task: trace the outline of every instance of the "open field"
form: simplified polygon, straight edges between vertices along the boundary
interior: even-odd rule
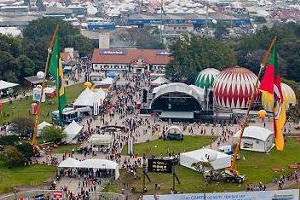
[[[287,138],[285,149],[283,152],[278,151],[274,148],[270,153],[259,153],[247,151],[240,151],[241,158],[238,162],[238,169],[240,173],[246,175],[246,179],[244,183],[240,185],[233,183],[224,183],[222,182],[218,183],[214,182],[207,185],[204,182],[201,174],[197,172],[178,165],[176,168],[176,173],[178,176],[181,184],[176,184],[175,188],[179,191],[189,193],[205,191],[210,192],[236,191],[245,190],[247,184],[253,185],[258,183],[260,181],[265,184],[272,182],[273,177],[279,177],[283,174],[287,174],[293,171],[288,168],[288,165],[293,164],[298,164],[300,160],[298,152],[300,142],[292,138]],[[170,189],[173,187],[172,174],[154,173],[148,173],[151,180],[149,183],[146,178],[146,186],[150,194],[157,192],[160,193],[170,193]],[[179,152],[183,149],[182,147],[186,146],[186,151],[193,149],[189,147],[190,143],[184,143],[189,140],[187,136],[182,143],[175,141],[169,141],[163,145],[164,140],[151,141],[143,144],[139,144],[135,146],[136,151],[144,151],[148,155],[152,154],[147,153],[147,149],[156,145],[157,147],[155,154],[161,154],[166,155],[166,148],[175,149]],[[133,175],[125,170],[122,170],[120,179],[114,182],[113,185],[109,185],[105,190],[119,192],[121,191],[124,182],[129,184],[129,187],[136,187],[137,191],[141,193],[143,183],[142,170],[138,171],[142,178],[138,179],[134,179]],[[154,183],[160,183],[162,186],[160,191],[154,191]],[[282,172],[273,172],[273,167],[279,167],[285,170]],[[200,141],[194,140],[194,145]],[[296,185],[295,188],[299,188],[300,185]],[[204,146],[202,143],[198,148]],[[210,142],[206,141],[206,145]]]
[[[8,102],[3,104],[0,115],[0,124],[6,123],[11,121],[14,117],[28,117],[34,119],[35,116],[30,114],[29,113],[30,106],[33,102],[32,100],[32,96],[29,97],[16,100],[11,103]],[[46,98],[46,102],[42,103],[41,106],[41,111],[39,116],[40,122],[45,121],[51,122],[51,112],[55,110],[57,110],[58,106],[57,97],[55,97],[51,100],[53,104],[49,105],[49,99]],[[73,102],[84,89],[83,85],[84,84],[80,83],[78,84],[69,86],[65,88],[68,102],[69,103]]]
[[[56,167],[45,165],[32,165],[29,167],[21,167],[10,169],[4,168],[6,167],[1,166],[0,179],[0,194],[12,192],[14,191],[14,187],[21,186],[26,186],[39,185],[43,183],[45,181],[52,181],[54,177],[56,171]]]

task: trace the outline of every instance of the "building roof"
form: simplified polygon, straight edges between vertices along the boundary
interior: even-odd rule
[[[96,48],[93,53],[91,61],[92,61],[92,64],[96,64],[100,63],[107,64],[129,64],[137,60],[137,59],[141,59],[148,63],[149,64],[155,64],[166,65],[169,63],[171,59],[169,51],[165,50],[153,49],[128,49],[124,48],[118,49],[102,49]]]

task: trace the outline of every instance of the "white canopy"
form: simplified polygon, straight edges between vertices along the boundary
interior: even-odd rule
[[[201,161],[205,162],[209,162],[215,170],[219,169],[223,169],[230,166],[231,164],[231,156],[221,152],[212,149],[202,148],[204,149],[200,149],[180,154],[180,164],[191,169],[196,169],[191,164],[196,163]]]
[[[37,135],[40,136],[42,129],[47,126],[53,126],[53,125],[47,122],[44,121],[42,122],[39,124],[38,123],[37,131]]]
[[[88,88],[86,88],[79,96],[75,101],[73,105],[76,106],[88,106],[92,107],[96,101],[99,105],[101,105],[106,96],[106,94],[103,89],[99,88],[100,89],[95,92],[92,91]]]
[[[58,167],[59,168],[87,168],[100,169],[104,169],[115,170],[115,180],[117,180],[118,179],[120,175],[119,170],[119,166],[116,162],[105,159],[86,159],[82,161],[79,161],[73,158],[69,157],[61,162]]]
[[[167,129],[166,133],[180,133],[181,135],[182,131],[181,128],[177,126],[171,126]]]
[[[0,80],[0,90],[1,90],[13,87],[18,85],[20,84],[8,82],[6,81]]]
[[[243,134],[243,138],[250,138],[257,139],[262,141],[266,141],[269,136],[273,134],[274,133],[265,128],[257,126],[249,126],[247,127],[246,127]],[[235,133],[234,138],[238,138],[240,135],[241,130],[240,132],[240,130]]]
[[[114,83],[114,79],[109,77],[106,78],[99,82],[100,85],[104,84],[103,85],[113,84]]]
[[[108,145],[112,144],[113,140],[113,136],[111,135],[106,134],[102,135],[97,134],[93,134],[89,139],[89,142],[94,145]]]
[[[66,133],[67,137],[65,140],[66,143],[71,143],[72,140],[76,137],[83,127],[78,124],[74,121],[73,121],[64,129],[64,133]]]
[[[120,174],[119,173],[119,166],[116,162],[104,159],[87,159],[82,161],[81,160],[79,167],[81,168],[85,168],[102,169],[111,169],[115,170],[115,180],[117,180]]]
[[[163,77],[159,77],[153,81],[152,80],[150,84],[153,85],[161,85],[166,83],[170,83],[171,81]]]
[[[73,158],[69,157],[68,158],[64,160],[60,163],[58,167],[61,168],[78,168],[80,165],[80,161],[77,160]]]

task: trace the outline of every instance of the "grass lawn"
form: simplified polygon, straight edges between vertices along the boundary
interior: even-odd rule
[[[37,185],[41,184],[45,181],[51,181],[55,175],[56,167],[44,165],[33,165],[29,167],[24,167],[9,169],[5,168],[1,166],[0,178],[0,194],[11,192],[13,192],[13,187],[24,185]]]
[[[32,100],[32,96],[31,96],[27,98],[29,99],[24,98],[19,100],[13,101],[12,105],[8,102],[3,104],[0,115],[0,124],[6,123],[7,122],[11,122],[12,118],[17,117],[23,117],[35,119],[34,118],[36,117],[30,114],[29,113],[30,106],[33,102]],[[46,102],[42,103],[41,106],[41,111],[39,116],[39,120],[40,122],[45,121],[51,122],[52,121],[51,116],[51,111],[57,110],[58,106],[57,97],[56,97],[52,99],[53,104],[51,106],[48,102],[47,104],[48,99],[46,99]],[[84,89],[83,85],[84,84],[80,83],[78,84],[66,87],[66,94],[68,102],[69,103],[73,102]],[[49,117],[48,113],[50,113]]]
[[[73,148],[76,152],[77,148],[78,150],[80,146],[80,144],[68,144],[66,145],[60,145],[56,148],[54,148],[52,153],[71,153]]]
[[[193,150],[201,148],[211,143],[211,141],[216,139],[218,137],[212,136],[184,136],[184,137],[183,141],[167,140],[163,140],[161,139],[140,144],[135,144],[134,147],[134,152],[140,156],[144,153],[145,153],[147,157],[154,155],[158,156],[162,154],[163,155],[165,156],[169,153],[173,153],[177,154],[181,152],[184,152]],[[127,153],[127,146],[125,146],[122,151],[122,155],[126,155]]]
[[[247,151],[241,151],[240,154],[242,159],[237,162],[240,174],[246,175],[246,179],[244,183],[240,185],[233,183],[216,182],[206,185],[204,184],[203,179],[200,173],[178,165],[176,167],[176,173],[178,176],[181,184],[176,183],[176,190],[188,193],[201,192],[204,190],[207,192],[216,192],[237,191],[244,190],[248,184],[258,184],[259,181],[266,183],[272,182],[272,177],[275,176],[279,177],[283,174],[287,174],[292,171],[288,169],[288,165],[300,162],[298,151],[300,144],[300,142],[292,138],[288,138],[283,152],[278,151],[274,148],[270,153],[259,153]],[[185,137],[184,142],[172,141],[166,141],[160,140],[152,141],[142,144],[135,145],[135,150],[138,154],[145,152],[148,156],[154,154],[166,154],[168,148],[177,152],[183,152],[184,148],[187,151],[202,147],[209,143],[210,141],[209,137],[194,137]],[[156,173],[148,173],[151,180],[149,183],[146,178],[146,185],[149,194],[155,193],[154,186],[155,183],[161,183],[162,187],[159,193],[169,193],[171,188],[173,187],[172,174]],[[136,187],[137,191],[141,193],[142,187],[142,178],[135,180],[132,174],[128,173],[122,169],[120,179],[116,181],[111,185],[106,188],[107,191],[120,192],[121,189],[124,182],[129,184],[130,188],[132,186]],[[279,167],[284,168],[283,173],[273,172],[272,167]],[[294,187],[299,188],[300,184]],[[141,175],[142,171],[137,172]],[[156,145],[156,149],[152,147]]]

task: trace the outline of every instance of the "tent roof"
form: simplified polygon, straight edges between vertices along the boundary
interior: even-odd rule
[[[178,133],[182,133],[182,129],[178,126],[170,126],[167,130],[166,132],[169,133],[167,132],[171,132],[171,130],[175,129],[177,133],[178,130]]]
[[[99,88],[100,89],[95,92],[92,91],[88,88],[86,88],[78,97],[75,101],[73,105],[76,106],[88,106],[92,107],[95,102],[98,102],[100,105],[101,99],[103,102],[104,98],[105,100],[106,94],[103,89]]]
[[[67,135],[67,138],[64,140],[68,143],[72,141],[81,130],[83,127],[78,124],[74,121],[72,121],[64,130],[64,131]]]
[[[119,165],[115,162],[109,160],[103,159],[87,159],[83,161],[81,161],[80,166],[80,168],[86,168],[103,169],[116,169],[118,166]]]
[[[89,139],[89,141],[105,140],[110,140],[114,137],[111,135],[104,134],[106,135],[93,134]]]
[[[18,85],[20,84],[8,82],[6,81],[0,80],[0,90],[1,90],[13,87]]]
[[[171,81],[163,77],[159,77],[153,81],[151,81],[151,85],[159,85],[167,83],[170,83]]]
[[[194,159],[192,160],[203,161],[208,161],[208,157],[209,155],[211,160],[209,161],[214,169],[220,169],[225,168],[230,166],[222,166],[226,163],[220,163],[216,162],[220,159],[226,158],[230,160],[231,160],[231,156],[221,152],[211,149],[205,148],[201,148],[203,149],[200,149],[184,153],[181,153],[181,156],[185,156]]]
[[[69,157],[68,158],[64,160],[60,163],[58,167],[61,168],[76,168],[80,166],[80,161],[77,160],[73,158]]]
[[[274,134],[273,133],[273,132],[265,128],[264,128],[257,126],[249,126],[245,128],[244,132],[242,137],[244,138],[248,137],[249,138],[260,139],[258,140],[266,141],[269,136]],[[234,136],[235,138],[239,137],[240,134],[240,130],[236,132]]]
[[[38,129],[42,129],[47,126],[53,126],[53,125],[45,121],[44,121],[39,124],[38,125]]]

